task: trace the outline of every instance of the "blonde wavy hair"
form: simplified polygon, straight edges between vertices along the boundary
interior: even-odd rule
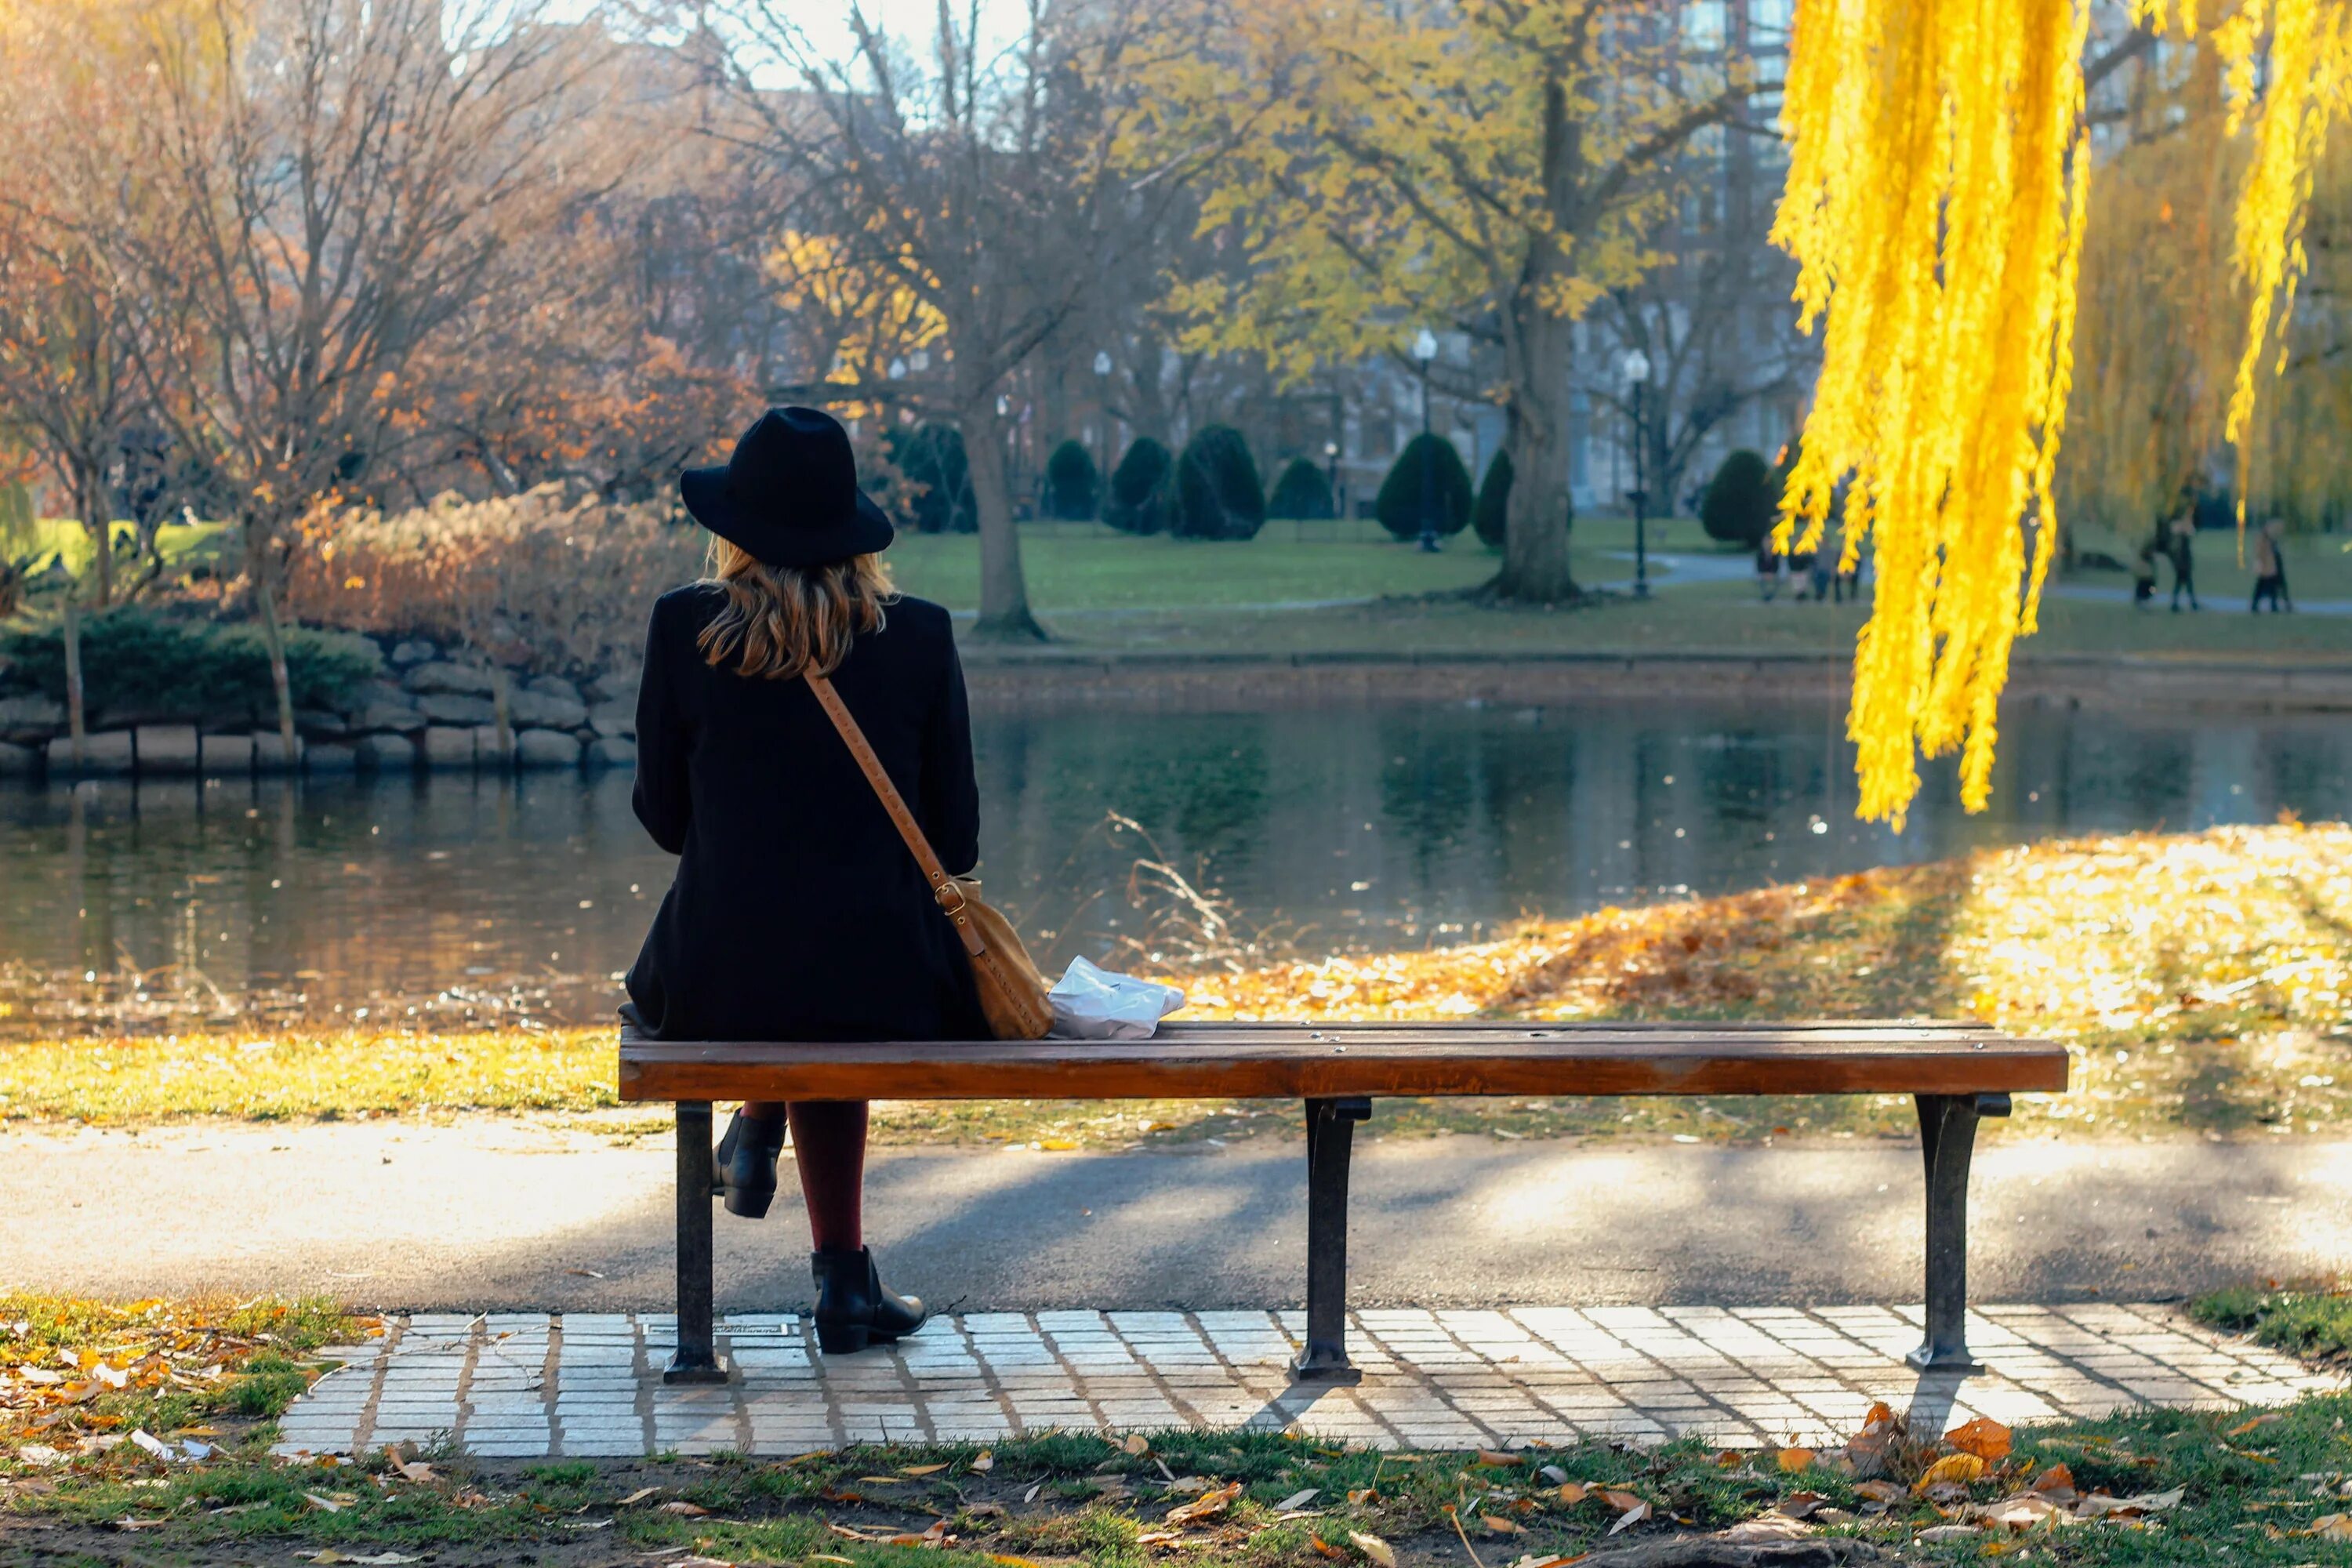
[[[742,676],[771,679],[796,679],[808,671],[829,677],[848,657],[856,634],[883,628],[887,606],[897,596],[887,567],[877,554],[867,553],[807,569],[766,565],[730,541],[713,536],[709,581],[725,592],[726,603],[698,635],[698,645],[710,666],[730,664]]]

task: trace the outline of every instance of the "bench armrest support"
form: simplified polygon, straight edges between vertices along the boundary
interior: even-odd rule
[[[1926,1177],[1925,1299],[1926,1339],[1906,1360],[1921,1371],[1966,1373],[1979,1368],[1966,1342],[1968,1185],[1977,1124],[1981,1117],[2011,1115],[2011,1096],[2005,1092],[1916,1096]]]

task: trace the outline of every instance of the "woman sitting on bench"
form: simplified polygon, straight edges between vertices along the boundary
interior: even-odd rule
[[[894,593],[878,555],[893,539],[888,520],[859,489],[846,430],[822,411],[772,408],[743,437],[725,467],[687,470],[680,488],[688,511],[714,534],[714,578],[665,594],[652,613],[638,704],[635,812],[679,868],[627,979],[626,1018],[656,1040],[835,1041],[986,1038],[989,1033],[964,952],[913,858],[803,674],[828,675],[947,868],[966,871],[978,861],[978,805],[964,685],[946,611]],[[716,1178],[730,1213],[758,1219],[770,1208],[787,1123],[813,1235],[816,1333],[825,1353],[847,1353],[915,1331],[927,1316],[921,1301],[883,1289],[861,1230],[866,1102],[745,1103],[715,1151]]]

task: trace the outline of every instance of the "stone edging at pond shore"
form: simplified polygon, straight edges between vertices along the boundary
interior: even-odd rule
[[[361,681],[331,710],[297,710],[297,751],[290,761],[278,730],[242,714],[194,719],[185,713],[100,714],[85,738],[77,766],[62,705],[40,695],[0,698],[0,777],[96,778],[194,776],[220,779],[299,771],[315,776],[438,770],[591,769],[633,766],[635,671],[617,671],[580,685],[552,676],[506,675],[506,729],[499,728],[498,679],[482,667],[448,660],[431,643],[410,639],[391,651],[392,677]]]
[[[1556,650],[1305,653],[1087,651],[1061,647],[1012,649],[978,645],[962,650],[974,707],[995,712],[1100,708],[1171,711],[1276,710],[1352,702],[1491,702],[1537,706],[1581,700],[1842,700],[1852,675],[1846,656],[1810,652]],[[409,641],[394,650],[394,679],[362,681],[335,711],[300,710],[296,769],[315,775],[442,770],[597,769],[634,764],[635,670],[614,670],[580,686],[555,677],[509,675],[507,735],[499,736],[490,673],[446,659],[431,645]],[[2352,711],[2352,658],[2308,661],[2055,654],[2018,658],[2008,689],[2009,700],[2080,707],[2158,707],[2183,712],[2315,713]],[[236,776],[290,771],[276,730],[246,718],[211,722],[180,714],[100,715],[86,739],[79,777]],[[0,777],[76,778],[62,707],[45,697],[0,697]]]
[[[1843,699],[1853,677],[1846,654],[1731,650],[1426,651],[1409,653],[1101,652],[1062,648],[1011,649],[967,645],[962,653],[973,702],[992,710],[1106,707],[1185,710],[1301,707],[1333,701],[1486,701],[1538,705],[1585,699]],[[2016,658],[2006,695],[2013,700],[2087,707],[2158,706],[2186,710],[2282,713],[2352,711],[2352,658],[2307,662],[2056,654]]]

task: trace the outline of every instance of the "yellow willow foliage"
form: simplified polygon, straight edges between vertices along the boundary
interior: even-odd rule
[[[2239,200],[2232,259],[2251,295],[2249,325],[2229,404],[2226,434],[2240,452],[2239,522],[2244,521],[2246,459],[2255,400],[2257,365],[2277,338],[2277,370],[2285,368],[2284,335],[2298,286],[2309,265],[2303,235],[2316,172],[2325,155],[2330,119],[2352,107],[2352,5],[2343,0],[2243,0],[2214,35],[2226,65],[2231,104],[2230,129],[2234,132],[2257,105],[2252,159]],[[2146,0],[2150,21],[2164,21],[2162,0]],[[2269,37],[2267,59],[2259,57],[2266,23]]]
[[[1989,799],[1997,706],[2015,637],[2031,631],[2056,534],[2051,478],[2066,403],[2088,163],[2081,121],[2087,0],[1798,0],[1785,96],[1792,163],[1773,236],[1801,264],[1797,295],[1807,329],[1823,321],[1823,367],[1785,499],[1780,543],[1806,549],[1820,539],[1836,490],[1846,476],[1844,559],[1851,565],[1865,535],[1874,541],[1878,580],[1873,615],[1859,638],[1849,733],[1859,748],[1860,816],[1901,824],[1918,786],[1916,755],[1959,752],[1963,804],[1980,810]],[[2030,561],[2021,518],[2039,520]]]

